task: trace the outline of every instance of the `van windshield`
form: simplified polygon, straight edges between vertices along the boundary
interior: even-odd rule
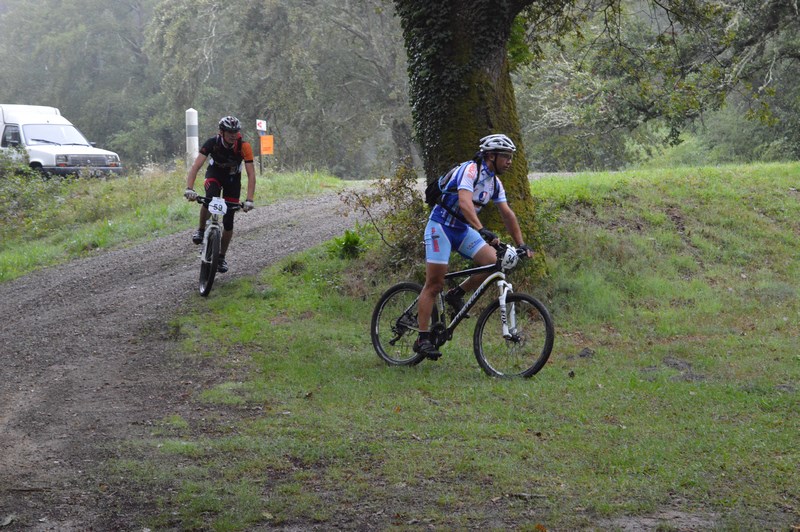
[[[47,144],[70,145],[90,145],[83,135],[72,125],[52,124],[29,124],[23,126],[24,136],[28,145]]]

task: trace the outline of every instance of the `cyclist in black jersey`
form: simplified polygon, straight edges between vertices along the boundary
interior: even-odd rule
[[[243,163],[248,179],[246,200],[242,208],[245,213],[254,207],[253,200],[256,181],[252,146],[242,139],[240,121],[232,116],[225,116],[219,122],[219,134],[208,139],[202,146],[196,159],[188,172],[184,196],[190,201],[194,201],[198,196],[193,187],[199,171],[203,164],[208,160],[204,184],[206,201],[200,211],[199,227],[192,236],[192,241],[196,244],[202,243],[206,222],[209,217],[207,206],[211,198],[220,195],[228,202],[239,203],[241,192],[241,168]],[[225,273],[229,268],[225,256],[232,237],[235,210],[230,208],[223,218],[223,233],[218,272]]]

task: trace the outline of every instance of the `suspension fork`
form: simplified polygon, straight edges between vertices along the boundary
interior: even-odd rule
[[[204,232],[203,236],[203,240],[201,248],[201,261],[206,263],[210,262],[206,259],[207,255],[207,249],[210,244],[209,237],[210,231],[214,224],[213,223],[207,223],[207,226]],[[211,220],[206,220],[208,222]]]
[[[222,233],[222,226],[219,222],[220,215],[213,213],[209,213],[209,216],[207,220],[207,224],[206,228],[204,232],[201,253],[201,261],[208,263],[210,262],[206,260],[207,252],[207,248],[210,244],[209,239],[210,232],[213,227],[217,227],[220,232],[220,238]]]
[[[515,309],[513,305],[511,309],[510,316],[507,310],[507,295],[513,291],[512,285],[503,279],[499,279],[497,283],[498,288],[500,293],[498,298],[499,302],[500,314],[502,326],[502,334],[505,339],[512,339],[516,331],[516,322]]]

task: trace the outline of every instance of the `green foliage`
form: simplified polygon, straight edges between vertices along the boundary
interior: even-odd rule
[[[91,0],[64,3],[59,0],[44,0],[34,3],[18,0],[4,1],[0,21],[0,52],[4,58],[4,78],[0,85],[0,102],[51,105],[55,106],[100,147],[106,147],[113,135],[127,128],[144,114],[144,104],[157,90],[158,72],[153,71],[143,50],[144,29],[156,0],[140,0],[122,3]],[[140,156],[136,145],[116,145],[126,167]],[[171,143],[163,147],[171,150],[169,156],[174,152],[177,144]],[[183,127],[179,122],[177,132],[182,137]],[[157,154],[165,159],[162,151]]]
[[[120,3],[85,0],[78,2],[7,0],[0,14],[0,46],[6,75],[0,81],[0,102],[55,104],[93,141],[120,153],[128,169],[169,161],[184,153],[184,112],[189,106],[199,110],[201,136],[212,135],[219,115],[234,113],[248,124],[265,117],[276,140],[276,154],[269,159],[276,168],[321,169],[346,178],[381,175],[406,155],[419,159],[412,137],[412,120],[422,147],[426,176],[435,175],[452,162],[471,157],[476,139],[489,131],[504,130],[527,149],[517,160],[537,170],[611,169],[637,162],[642,152],[660,150],[664,141],[672,143],[704,114],[722,104],[724,93],[734,94],[731,109],[770,128],[740,123],[729,131],[755,130],[757,147],[743,151],[737,138],[720,138],[712,128],[700,146],[716,151],[711,160],[775,160],[800,157],[800,129],[797,122],[797,19],[794,5],[783,0],[730,3],[684,1],[658,6],[645,2],[580,3],[573,0],[498,2],[486,0],[440,4],[413,0],[396,0],[396,16],[387,0],[355,0],[339,4],[315,0],[299,3],[229,1],[224,3],[148,0]],[[661,138],[638,133],[643,123],[661,119]],[[519,97],[521,125],[516,116],[515,95]],[[512,177],[522,186],[523,168]],[[508,84],[508,72],[514,72],[515,87]]]
[[[662,146],[658,149],[650,150],[647,155],[638,158],[646,167],[660,167],[712,165],[751,162],[768,162],[793,160],[800,157],[800,137],[796,132],[796,118],[790,113],[788,108],[776,107],[772,118],[778,122],[764,122],[745,118],[748,105],[737,98],[730,98],[728,104],[718,111],[707,113],[702,124],[698,124],[681,134],[679,143],[672,146]]]
[[[513,21],[508,46],[509,68],[512,73],[520,66],[530,64],[538,58],[526,40],[526,33],[530,23],[524,15],[519,15]]]
[[[365,244],[363,238],[355,231],[347,229],[343,236],[334,238],[328,245],[328,253],[342,259],[355,259],[359,257],[364,250]]]
[[[29,167],[29,161],[27,153],[24,149],[8,149],[0,150],[0,179],[8,177],[18,176],[27,178],[40,177],[42,176]]]
[[[424,247],[420,244],[429,211],[421,196],[418,176],[408,162],[402,164],[392,178],[384,177],[370,183],[369,188],[363,191],[353,190],[343,194],[342,199],[348,208],[356,212],[362,212],[375,227],[386,247],[379,252],[380,261],[387,270],[405,269],[424,262]]]
[[[765,95],[762,102],[765,107],[769,101],[774,104],[768,112],[768,116],[760,116],[750,107],[751,102],[735,95],[729,97],[727,105],[718,112],[710,113],[701,124],[691,130],[703,143],[701,150],[706,153],[709,164],[752,162],[751,161],[767,162],[792,160],[800,158],[800,134],[797,129],[800,124],[797,117],[800,109],[797,98],[800,93],[797,89],[787,87],[785,95]]]
[[[264,118],[275,139],[275,154],[271,157],[278,167],[323,169],[343,178],[362,178],[389,168],[398,155],[411,155],[410,114],[406,101],[405,65],[398,22],[381,0],[356,0],[342,5],[316,0],[300,4],[235,0],[221,4],[213,2],[163,2],[158,7],[148,35],[148,53],[164,72],[162,91],[176,109],[196,108],[201,116],[201,131],[213,134],[218,116],[234,114],[247,125]]]
[[[699,148],[715,152],[705,159],[712,163],[787,159],[798,156],[794,106],[796,59],[795,20],[780,28],[769,22],[772,16],[788,7],[779,0],[757,8],[773,15],[755,14],[751,5],[700,4],[693,2],[660,6],[644,3],[607,3],[571,36],[565,34],[555,43],[544,42],[541,62],[517,70],[515,80],[526,143],[530,149],[533,169],[546,170],[618,169],[680,142],[680,132],[689,128],[703,139]],[[728,128],[709,127],[708,118],[716,115],[730,93]],[[754,133],[759,141],[748,146],[735,137],[745,138]],[[760,39],[752,35],[763,35],[771,44],[764,48],[752,44]],[[657,120],[657,127],[645,126]],[[658,138],[651,135],[661,129]]]
[[[52,231],[58,223],[50,214],[64,202],[66,197],[75,189],[75,178],[46,178],[23,163],[12,162],[4,155],[0,153],[0,166],[2,173],[0,180],[0,216],[4,221],[2,248],[7,244],[21,238],[40,238]]]
[[[184,111],[191,107],[199,111],[201,137],[214,135],[219,116],[236,114],[251,133],[256,119],[266,119],[277,143],[273,161],[279,168],[324,169],[347,178],[364,177],[387,169],[398,156],[412,154],[406,73],[399,24],[383,0],[359,0],[338,4],[316,0],[299,4],[234,0],[227,2],[141,0],[111,3],[94,0],[66,3],[55,0],[34,3],[8,0],[0,11],[0,51],[6,59],[0,89],[0,102],[56,105],[94,142],[118,151],[128,169],[169,161],[185,151]]]

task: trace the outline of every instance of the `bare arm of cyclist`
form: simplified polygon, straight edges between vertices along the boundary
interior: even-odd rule
[[[247,176],[247,191],[246,200],[252,202],[254,198],[254,194],[256,183],[256,177],[254,167],[254,163],[251,161],[245,163],[245,168]]]
[[[496,205],[507,230],[518,247],[524,245],[524,240],[518,222],[516,215],[506,202],[502,202],[496,204]],[[528,257],[532,257],[532,251],[527,250]]]
[[[248,182],[246,200],[252,202],[254,199],[254,195],[256,183],[256,178],[254,166],[254,157],[251,144],[247,142],[242,142],[242,155]]]
[[[207,158],[207,156],[201,153],[199,153],[194,162],[190,168],[188,172],[187,178],[186,185],[188,189],[193,189],[198,173],[200,169],[205,162]]]

